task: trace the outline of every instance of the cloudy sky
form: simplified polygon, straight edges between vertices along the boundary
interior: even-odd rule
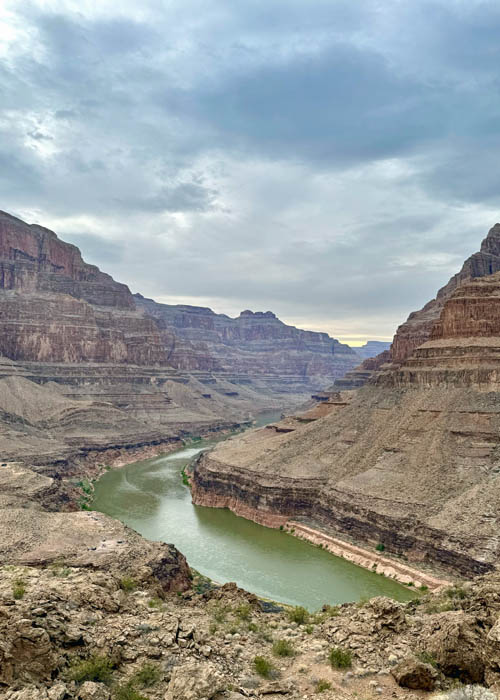
[[[353,344],[369,339],[390,339],[397,325],[430,298],[478,247],[488,228],[500,219],[500,2],[473,0],[115,0],[0,0],[0,208],[51,228],[82,249],[84,257],[143,294],[167,302],[208,306],[234,316],[242,309],[273,310],[286,321],[302,327],[324,331]]]

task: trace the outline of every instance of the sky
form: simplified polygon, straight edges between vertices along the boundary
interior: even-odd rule
[[[289,324],[325,332],[354,345],[369,339],[389,340],[408,314],[428,301],[478,246],[490,227],[500,219],[500,2],[474,0],[124,0],[0,0],[0,209],[55,230],[60,237],[79,246],[85,258],[144,295],[163,302],[202,305],[235,317],[242,309],[271,310]]]

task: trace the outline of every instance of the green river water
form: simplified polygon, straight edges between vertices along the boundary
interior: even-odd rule
[[[416,593],[391,580],[361,568],[283,532],[267,528],[236,516],[228,510],[192,506],[189,488],[182,483],[181,470],[201,451],[213,446],[217,440],[204,440],[173,453],[133,463],[120,469],[107,471],[96,483],[93,508],[120,520],[148,539],[173,543],[186,557],[191,566],[219,583],[234,581],[240,586],[263,597],[315,610],[325,603],[335,604],[383,594],[399,600],[411,599]],[[257,422],[262,425],[277,418],[276,414],[265,414]]]

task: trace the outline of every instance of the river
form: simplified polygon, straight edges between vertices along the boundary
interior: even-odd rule
[[[294,605],[302,605],[313,611],[325,603],[336,604],[384,594],[399,600],[409,600],[415,593],[392,580],[363,569],[283,532],[267,528],[236,516],[227,509],[215,509],[191,505],[190,489],[182,483],[181,471],[198,453],[213,446],[218,440],[203,440],[176,452],[133,463],[119,469],[107,471],[95,484],[93,508],[120,520],[148,539],[173,543],[186,557],[191,566],[219,583],[234,581],[240,586],[260,596]],[[276,414],[266,414],[258,420],[261,425],[276,419]]]

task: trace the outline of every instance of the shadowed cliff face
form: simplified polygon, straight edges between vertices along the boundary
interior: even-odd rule
[[[500,503],[500,272],[489,276],[473,278],[467,273],[461,285],[440,298],[440,315],[430,328],[428,340],[400,363],[382,365],[371,384],[345,396],[352,399],[337,404],[329,415],[312,423],[297,426],[290,432],[259,431],[217,447],[211,454],[202,457],[193,475],[195,503],[230,507],[244,515],[246,505],[254,519],[279,522],[279,518],[304,518],[332,532],[372,544],[384,543],[388,551],[401,554],[414,561],[427,561],[466,575],[476,574],[500,564],[497,517]]]

